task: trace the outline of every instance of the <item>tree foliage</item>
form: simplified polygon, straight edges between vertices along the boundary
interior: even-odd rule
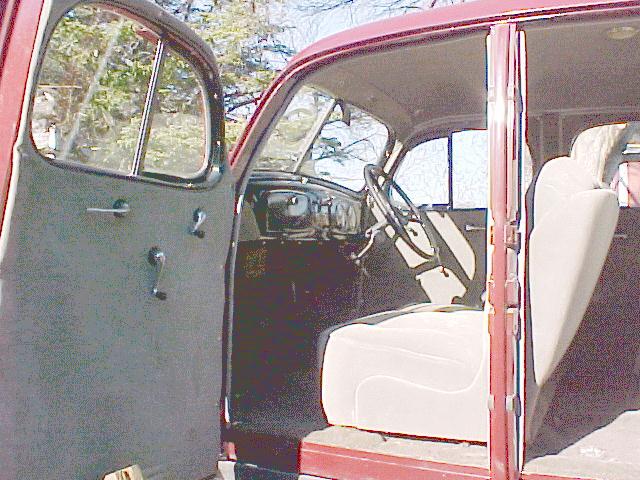
[[[52,157],[123,172],[131,171],[139,138],[144,106],[155,55],[155,40],[143,33],[143,26],[105,8],[78,6],[66,14],[56,27],[48,46],[38,84],[32,126],[33,137],[41,152]],[[276,54],[288,56],[289,51],[277,42],[276,35],[280,28],[268,22],[268,0],[202,0],[197,9],[187,2],[174,0],[157,0],[161,5],[180,17],[210,43],[217,55],[224,91],[224,99],[227,115],[227,138],[232,143],[241,131],[252,106],[276,73],[269,58]],[[169,52],[165,57],[160,77],[145,160],[145,170],[157,173],[186,176],[198,173],[201,167],[205,143],[202,92],[193,67],[178,56]]]
[[[181,0],[154,0],[161,6],[189,24],[213,49],[217,59],[224,91],[224,99],[227,115],[227,137],[232,144],[241,132],[247,118],[264,90],[271,82],[277,73],[278,64],[289,59],[294,52],[279,39],[284,27],[272,19],[272,7],[284,0],[205,0],[197,3]]]
[[[155,52],[155,45],[136,34],[141,25],[110,12],[86,7],[77,7],[67,14],[56,27],[48,46],[39,79],[33,118],[33,131],[37,146],[44,152],[54,157],[124,171],[132,162],[136,138],[130,138],[129,130],[135,131],[139,128]]]
[[[139,33],[140,25],[105,9],[78,7],[68,13],[56,28],[47,50],[34,111],[34,138],[39,148],[53,156],[123,171],[130,167],[138,139],[147,86],[151,73],[156,44]],[[228,142],[234,143],[262,92],[276,75],[278,69],[294,52],[282,42],[284,26],[274,20],[274,13],[296,5],[311,16],[346,8],[362,10],[377,16],[384,9],[385,16],[465,0],[316,0],[301,0],[297,3],[284,0],[156,0],[158,4],[184,21],[211,45],[217,57],[224,91]],[[198,81],[191,66],[177,57],[168,56],[165,61],[152,127],[153,138],[147,150],[151,168],[171,173],[181,169],[197,171],[204,142],[197,143],[204,135],[203,124],[197,122],[203,111]],[[180,156],[192,159],[177,163]],[[195,138],[192,146],[189,138]]]

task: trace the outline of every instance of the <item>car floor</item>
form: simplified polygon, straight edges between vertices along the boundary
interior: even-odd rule
[[[614,480],[626,480],[640,477],[640,412],[636,410],[621,413],[610,423],[584,436],[570,446],[562,448],[558,453],[544,455],[528,461],[525,465],[525,472],[530,473],[559,475],[572,477]],[[562,444],[562,437],[570,435],[567,429],[571,424],[569,419],[564,419],[560,417],[553,423],[556,427],[556,435],[549,435],[544,442],[551,451],[557,442],[559,436]]]
[[[387,242],[378,247],[382,250],[367,263],[368,272],[366,278],[347,258],[341,246],[327,242],[322,246],[307,244],[280,245],[256,242],[239,245],[235,297],[243,300],[236,303],[235,312],[232,394],[230,405],[232,422],[225,438],[235,442],[238,453],[246,461],[287,471],[296,471],[299,442],[311,432],[328,427],[321,407],[320,378],[318,343],[321,332],[330,327],[372,313],[399,307],[425,300],[424,294],[415,281],[407,288],[411,272],[393,256],[393,243]],[[398,274],[389,274],[390,270],[399,270]]]

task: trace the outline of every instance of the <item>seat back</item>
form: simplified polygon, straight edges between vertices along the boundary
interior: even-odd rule
[[[617,194],[602,183],[602,173],[606,162],[624,130],[624,125],[608,125],[590,129],[580,134],[574,143],[570,157],[561,157],[549,161],[544,165],[536,182],[533,200],[534,206],[534,222],[529,241],[529,290],[533,368],[536,384],[541,387],[555,370],[572,340],[582,320],[599,277],[613,237],[619,213]]]
[[[543,386],[557,366],[572,340],[581,322],[600,274],[612,240],[619,212],[617,197],[612,190],[599,188],[590,176],[578,168],[572,159],[565,157],[552,160],[545,165],[538,180],[534,197],[535,222],[529,241],[529,283],[534,370],[536,383]]]

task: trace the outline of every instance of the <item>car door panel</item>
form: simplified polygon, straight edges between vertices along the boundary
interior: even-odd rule
[[[486,271],[486,209],[454,209],[445,211],[431,210],[425,212],[435,233],[442,263],[438,268],[434,268],[414,252],[400,239],[396,239],[395,244],[398,255],[396,270],[400,272],[409,267],[425,294],[425,301],[437,303],[457,303],[476,307],[482,304],[482,295],[485,289]],[[428,248],[428,238],[419,236],[416,241],[421,242]]]
[[[465,288],[464,293],[454,302],[472,306],[481,306],[483,302],[482,297],[486,287],[486,209],[455,209],[442,214],[450,220],[451,227],[455,227],[456,235],[462,238],[462,244],[446,240],[447,232],[436,229],[439,235],[443,238],[441,254],[444,267],[459,279]]]
[[[219,416],[222,316],[224,305],[224,269],[231,222],[230,215],[212,215],[223,205],[232,205],[233,195],[226,179],[212,191],[194,192],[164,189],[157,186],[59,169],[38,158],[28,157],[22,161],[10,240],[2,267],[3,334],[12,339],[10,348],[20,374],[16,377],[15,418],[21,418],[19,431],[5,438],[14,438],[18,464],[40,479],[55,471],[60,477],[85,478],[136,463],[144,467],[167,468],[166,478],[199,478],[215,465]],[[156,273],[147,258],[149,249],[156,246],[164,251],[168,261],[159,286],[168,296],[164,302],[150,294]],[[132,211],[126,218],[86,213],[86,206],[110,206],[117,197],[128,200]],[[202,240],[188,233],[194,209],[212,212]],[[101,451],[102,463],[95,456],[95,448]],[[165,211],[177,212],[169,218]],[[86,470],[96,461],[96,469]],[[112,458],[122,459],[110,465]]]
[[[0,336],[6,349],[0,379],[0,439],[14,461],[5,478],[100,478],[109,473],[138,463],[147,479],[201,479],[215,474],[220,445],[220,404],[222,373],[222,340],[226,290],[225,273],[233,220],[234,182],[230,171],[223,170],[217,182],[190,189],[60,166],[38,154],[26,129],[13,159],[15,188],[9,203],[14,205],[2,234],[5,246],[0,267]],[[164,301],[151,293],[158,272],[147,257],[151,248],[158,247],[167,257],[158,288],[167,295]],[[126,200],[131,210],[124,216],[87,212],[87,208],[111,208],[116,200]],[[145,2],[125,1],[123,7],[142,5],[141,16],[159,18],[160,9],[153,9]],[[197,208],[206,212],[202,238],[191,233]]]

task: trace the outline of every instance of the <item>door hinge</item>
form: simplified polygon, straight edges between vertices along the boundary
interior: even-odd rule
[[[489,411],[493,411],[495,407],[495,396],[490,394],[487,399],[487,406],[489,410]]]
[[[505,288],[504,305],[507,309],[518,307],[520,302],[520,284],[517,276],[510,276],[505,282]],[[488,291],[488,302],[493,305],[493,302],[495,298],[495,290],[497,286],[492,276],[491,275],[487,283]]]
[[[505,246],[510,249],[516,251],[514,252],[519,253],[521,244],[521,234],[517,225],[513,224],[506,224],[505,227]]]
[[[506,312],[507,317],[507,321],[511,323],[512,327],[512,333],[516,340],[520,340],[521,325],[519,312],[519,308],[508,308]]]
[[[519,417],[521,414],[521,403],[519,395],[516,394],[506,395],[506,408],[507,412],[513,412],[516,417]]]
[[[505,283],[505,305],[508,309],[518,307],[520,300],[520,286],[519,279],[516,275],[512,275],[508,277]]]

